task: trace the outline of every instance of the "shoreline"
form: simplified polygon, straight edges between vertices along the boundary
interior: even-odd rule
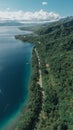
[[[29,95],[28,104],[27,102],[25,109],[24,106],[21,112],[20,117],[17,123],[14,128],[14,130],[23,130],[23,126],[24,128],[24,130],[27,129],[29,129],[30,126],[32,129],[33,125],[33,123],[31,126],[31,123],[33,120],[34,119],[34,127],[35,127],[37,121],[35,120],[38,120],[39,114],[42,108],[41,109],[42,104],[41,106],[42,102],[42,92],[40,91],[42,91],[40,87],[39,88],[39,84],[36,84],[39,79],[39,72],[37,68],[35,70],[34,68],[34,64],[37,60],[37,56],[35,60],[35,55],[36,55],[34,50],[34,46],[32,52],[32,61],[31,59],[32,63],[31,62],[32,67],[31,68],[32,70],[31,74],[28,89],[29,87]],[[37,70],[37,76],[35,76],[36,80],[35,82],[34,79],[34,72],[32,71],[36,70]],[[33,112],[34,113],[35,110],[37,113],[37,115],[35,119],[34,118]],[[33,102],[35,105],[35,108],[33,107],[32,109]],[[26,114],[28,117],[28,112],[30,117],[31,118],[26,117]],[[25,125],[29,122],[29,127],[26,126],[28,125]],[[37,101],[40,105],[38,107]],[[30,110],[30,109],[32,110],[32,115]],[[33,101],[32,102],[32,98],[35,100]],[[35,85],[38,85],[36,87],[34,86]],[[35,101],[37,103],[35,104],[34,101]],[[37,65],[38,67],[38,63],[37,61]],[[33,82],[34,80],[34,85],[33,85],[33,84]],[[23,121],[24,119],[24,123],[22,123]],[[37,98],[36,95],[35,94],[37,94]],[[33,87],[33,92],[32,90]],[[32,121],[28,121],[29,120],[30,120]],[[30,108],[28,107],[30,106]],[[36,89],[38,90],[35,90]],[[32,96],[33,95],[35,96]],[[29,112],[30,111],[30,114]],[[35,114],[36,116],[36,113]]]
[[[31,64],[32,58],[32,53],[33,47],[31,50],[31,54],[29,63],[30,67],[28,68],[30,68],[30,72],[28,72],[29,74],[28,73],[29,76],[28,81],[26,87],[27,85],[27,90],[28,92],[25,102],[22,103],[19,108],[15,113],[10,116],[12,117],[6,120],[8,121],[5,121],[2,125],[1,130],[14,130],[16,126],[16,125],[20,119],[20,117],[22,114],[24,110],[24,108],[25,110],[28,103],[29,97],[29,88],[31,77],[31,73],[32,69],[31,65],[33,64]]]
[[[73,18],[72,20],[65,22],[67,21],[61,21],[48,25],[50,24],[45,24],[45,26],[41,26],[36,33],[38,35],[27,35],[29,36],[23,35],[19,35],[14,38],[24,41],[23,42],[29,41],[28,42],[37,44],[36,45],[36,47],[40,57],[41,62],[41,66],[43,83],[43,87],[45,95],[45,98],[43,102],[42,110],[39,117],[38,116],[39,120],[37,121],[35,126],[34,123],[35,120],[32,121],[33,125],[32,129],[31,129],[29,120],[27,120],[27,127],[24,129],[23,127],[17,130],[45,130],[64,129],[68,129],[72,130],[73,128],[73,121],[72,114],[73,116],[72,107],[72,101],[73,97],[72,90],[73,82],[72,77],[73,73],[72,68],[73,62],[73,47],[72,49],[73,41]],[[21,121],[23,122],[21,125],[25,124],[23,120]],[[33,115],[37,117],[37,113]],[[34,71],[34,73],[36,72],[37,74],[37,71]],[[32,104],[33,104],[35,99],[34,99]],[[36,64],[36,60],[34,64]],[[36,86],[35,84],[34,82],[34,86]],[[35,107],[34,105],[33,110]],[[35,94],[36,95],[35,93],[34,98],[35,98]],[[40,105],[39,103],[38,107]],[[30,113],[27,114],[30,115]],[[36,82],[38,81],[37,79]]]

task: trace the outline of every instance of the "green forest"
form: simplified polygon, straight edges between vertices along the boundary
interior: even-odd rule
[[[36,27],[33,28],[34,32],[33,34],[25,35],[19,35],[14,37],[17,39],[19,39],[25,42],[27,41],[34,44],[36,49],[38,50],[38,53],[40,58],[43,83],[43,90],[45,94],[44,96],[44,100],[42,102],[42,90],[40,90],[40,88],[37,84],[38,78],[39,80],[38,67],[38,60],[35,53],[34,49],[33,48],[32,67],[32,73],[30,89],[30,93],[29,104],[28,103],[27,108],[24,112],[19,122],[19,128],[17,124],[17,129],[15,130],[73,130],[73,18],[66,18],[68,19],[63,19],[59,21],[51,23],[44,24],[38,27],[38,29],[34,28]]]

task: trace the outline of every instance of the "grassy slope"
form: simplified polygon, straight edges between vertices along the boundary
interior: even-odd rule
[[[35,130],[73,130],[73,89],[73,22],[72,18],[70,21],[62,21],[54,23],[50,25],[45,25],[39,29],[40,30],[36,33],[40,35],[32,36],[30,35],[25,37],[21,36],[16,37],[24,41],[27,41],[35,43],[36,47],[38,50],[40,56],[41,62],[41,66],[43,78],[43,86],[45,93],[45,97],[41,114],[40,113],[39,121],[37,122]]]

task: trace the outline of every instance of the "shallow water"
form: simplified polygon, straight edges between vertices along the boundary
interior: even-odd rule
[[[30,32],[24,32],[20,30],[16,27],[0,27],[0,130],[5,123],[6,125],[7,120],[12,117],[12,115],[16,114],[20,109],[23,103],[24,105],[27,101],[28,93],[28,84],[30,76],[31,68],[31,62],[32,48],[33,48],[32,44],[28,43],[24,43],[20,41],[15,39],[14,36],[14,35],[19,34],[23,34],[28,33]]]

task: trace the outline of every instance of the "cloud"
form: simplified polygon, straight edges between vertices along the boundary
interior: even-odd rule
[[[25,12],[21,10],[19,11],[10,11],[10,9],[9,9],[5,11],[0,11],[0,21],[5,20],[11,20],[24,21],[24,22],[27,21],[33,22],[42,21],[54,21],[59,19],[62,17],[58,14],[53,12],[48,12],[41,9],[41,10],[33,12]]]
[[[8,11],[11,9],[9,8],[5,9]]]
[[[49,3],[45,1],[41,3],[43,4],[41,5],[47,5]]]

